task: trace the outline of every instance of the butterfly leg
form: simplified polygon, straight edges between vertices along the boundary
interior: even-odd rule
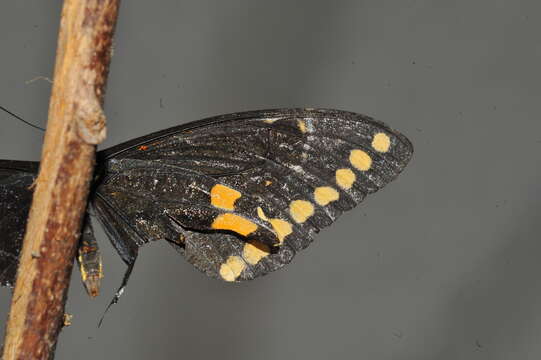
[[[120,286],[116,292],[112,300],[111,300],[99,321],[98,327],[100,327],[103,321],[106,314],[112,305],[116,304],[123,293],[128,282],[130,276],[134,267],[136,258],[134,258],[132,262],[128,264],[128,266],[124,275]]]

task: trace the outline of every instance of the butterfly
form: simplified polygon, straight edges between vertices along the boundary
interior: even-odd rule
[[[365,115],[331,109],[277,109],[227,114],[189,123],[140,137],[98,152],[93,181],[77,256],[83,282],[90,295],[97,295],[102,274],[102,263],[89,214],[96,216],[112,244],[128,268],[113,301],[117,301],[127,284],[141,247],[150,241],[165,240],[199,270],[211,277],[230,282],[248,280],[270,273],[291,262],[296,253],[306,248],[321,229],[330,225],[344,212],[353,209],[369,194],[377,191],[396,178],[405,168],[413,155],[413,146],[406,137],[383,123]],[[0,284],[10,286],[14,283],[26,222],[32,196],[31,186],[37,175],[39,163],[0,159]]]

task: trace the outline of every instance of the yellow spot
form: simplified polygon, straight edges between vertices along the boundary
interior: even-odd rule
[[[265,220],[263,221],[268,221],[268,219],[265,214],[262,208],[260,207],[257,208],[257,213],[260,219]]]
[[[343,168],[336,171],[336,182],[340,188],[345,189],[347,189],[346,190],[351,188],[356,179],[356,175],[355,174],[352,170],[347,168]]]
[[[84,266],[79,266],[80,273],[83,284],[87,279],[87,275],[88,276]],[[78,259],[79,264],[83,264],[83,256],[79,254]]]
[[[276,233],[280,243],[280,245],[282,244],[286,236],[287,236],[292,233],[292,226],[289,222],[279,219],[272,219],[268,222],[270,222],[273,228]]]
[[[301,223],[305,222],[308,218],[314,214],[314,209],[313,205],[309,202],[304,200],[296,200],[290,203],[290,213],[293,218],[297,223]]]
[[[230,256],[226,261],[226,262],[221,265],[219,272],[221,277],[226,281],[235,281],[242,272],[246,266],[245,262],[243,261],[241,257],[237,256]]]
[[[390,140],[389,136],[384,133],[381,133],[381,132],[374,135],[372,143],[372,146],[376,151],[384,153],[388,151],[390,147]]]
[[[265,181],[265,186],[270,186],[272,183],[272,181],[268,180]]]
[[[186,237],[182,234],[180,234],[178,239],[179,240],[174,243],[181,244],[185,244],[186,240]]]
[[[234,214],[226,213],[220,215],[216,217],[211,226],[212,229],[223,230],[229,230],[237,233],[243,236],[246,236],[257,230],[258,226],[249,220]]]
[[[286,236],[292,233],[292,226],[289,222],[279,219],[275,218],[271,219],[267,218],[262,208],[258,206],[257,213],[260,219],[268,222],[272,225],[273,229],[277,236],[279,241],[280,245],[282,244]]]
[[[217,184],[212,187],[210,195],[211,197],[211,203],[213,206],[227,210],[234,210],[234,204],[237,199],[241,197],[241,193],[237,191],[221,184]]]
[[[264,122],[271,124],[280,119],[278,118],[273,118],[275,119],[269,118],[267,119],[265,119]]]
[[[306,124],[303,120],[297,120],[298,127],[299,129],[302,133],[306,133],[307,129]]]
[[[333,201],[335,201],[339,199],[339,194],[334,188],[327,186],[323,186],[325,187],[319,187],[315,189],[314,193],[314,197],[318,205],[324,206],[328,204]]]
[[[351,151],[349,159],[352,165],[359,170],[364,171],[365,171],[369,170],[372,164],[372,160],[368,154],[362,150],[361,150],[356,149]]]
[[[260,260],[270,254],[270,250],[268,246],[260,242],[254,241],[245,244],[243,251],[243,257],[248,263],[252,265],[256,265]]]

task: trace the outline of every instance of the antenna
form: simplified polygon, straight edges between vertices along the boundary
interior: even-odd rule
[[[17,119],[30,126],[36,129],[40,130],[44,132],[45,130],[45,129],[31,123],[23,119],[19,116],[10,111],[5,108],[1,106],[0,105],[0,109],[9,114]]]

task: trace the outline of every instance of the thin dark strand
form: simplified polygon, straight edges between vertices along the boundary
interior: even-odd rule
[[[24,123],[34,128],[42,131],[45,132],[45,129],[31,123],[23,119],[19,116],[10,111],[5,108],[1,106],[0,105],[0,109],[11,115]]]

